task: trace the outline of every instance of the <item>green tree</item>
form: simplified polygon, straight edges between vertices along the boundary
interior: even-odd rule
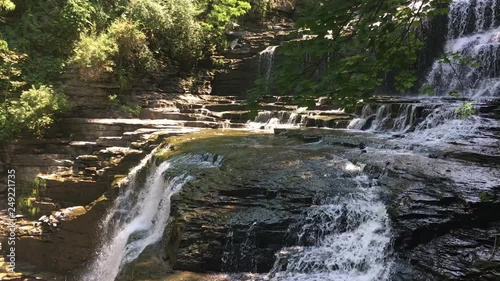
[[[220,47],[222,45],[224,38],[223,39],[224,32],[231,28],[237,18],[243,15],[249,11],[251,7],[250,2],[239,0],[198,0],[197,4],[198,4],[200,10],[202,11],[198,17],[205,33],[205,38],[208,42],[208,46],[212,46],[214,48]]]
[[[53,121],[55,114],[67,108],[68,104],[66,98],[63,94],[55,92],[52,88],[47,86],[33,87],[31,89],[23,91],[23,89],[27,84],[22,71],[22,64],[28,59],[27,55],[13,51],[9,48],[9,44],[4,40],[0,40],[0,140],[3,144],[7,143],[10,139],[22,133],[28,133],[41,134]],[[13,9],[14,5],[9,1],[2,1],[0,4],[0,14]]]
[[[423,21],[438,14],[446,14],[449,0],[428,0],[418,1],[396,0],[377,0],[371,1],[353,0],[349,1],[341,0],[311,0],[306,8],[304,16],[296,25],[298,32],[302,37],[285,45],[281,51],[288,59],[280,66],[271,81],[274,85],[273,89],[288,93],[294,93],[306,100],[313,97],[327,95],[340,104],[350,105],[371,96],[384,81],[384,76],[388,74],[395,75],[396,89],[401,92],[411,88],[416,80],[413,66],[417,59],[417,52],[424,46],[417,33]]]

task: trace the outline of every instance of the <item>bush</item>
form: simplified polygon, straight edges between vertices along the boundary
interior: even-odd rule
[[[4,101],[7,97],[10,92],[15,90],[25,85],[21,78],[22,73],[20,69],[19,65],[27,56],[23,54],[18,54],[10,50],[8,45],[6,41],[0,39],[0,101]]]
[[[138,29],[138,25],[130,20],[123,19],[119,19],[112,24],[108,30],[109,35],[116,43],[118,47],[118,52],[115,58],[115,63],[121,68],[131,67],[151,71],[156,70],[157,66],[152,53],[149,49],[147,43],[148,43],[146,35]]]
[[[3,103],[3,107],[0,111],[0,139],[10,138],[22,132],[33,133],[36,135],[41,135],[45,129],[52,124],[55,114],[65,110],[69,107],[67,99],[63,94],[57,93],[50,87],[46,86],[42,86],[38,88],[33,87],[29,90],[22,93],[19,100],[13,101],[8,100]]]
[[[82,34],[79,41],[75,44],[73,56],[70,58],[70,62],[79,69],[81,78],[86,81],[98,80],[105,72],[113,72],[115,64],[113,60],[114,56],[117,55],[119,50],[116,42],[107,32],[99,35],[91,34]]]
[[[220,47],[223,41],[224,32],[232,27],[232,25],[237,18],[243,15],[250,10],[251,6],[247,1],[237,0],[215,0],[215,1],[199,0],[200,9],[204,11],[200,16],[200,20],[204,30],[204,35],[209,45],[211,45],[216,48]]]
[[[197,22],[195,17],[197,13],[195,6],[191,0],[132,0],[129,4],[126,11],[126,16],[131,19],[139,23],[139,25],[148,35],[151,50],[161,55],[178,61],[182,64],[190,64],[201,57],[202,53],[202,38],[201,27]]]

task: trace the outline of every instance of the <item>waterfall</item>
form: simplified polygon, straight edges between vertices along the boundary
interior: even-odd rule
[[[371,182],[366,176],[358,175],[355,179],[358,183],[359,192],[351,194],[346,198],[336,198],[321,205],[310,207],[298,236],[302,246],[298,246],[285,248],[276,254],[276,262],[265,280],[288,281],[311,281],[334,280],[338,281],[389,280],[392,265],[392,261],[389,257],[391,241],[390,222],[385,206],[378,198],[376,184],[369,187]]]
[[[389,131],[403,133],[413,130],[418,120],[417,111],[418,107],[422,105],[412,103],[404,103],[400,104],[381,104],[377,106],[375,112],[373,110],[373,105],[367,104],[362,109],[360,117],[352,120],[347,129],[359,130],[380,131]],[[397,114],[392,114],[394,109]]]
[[[274,68],[275,58],[275,52],[278,46],[269,46],[264,50],[260,52],[259,57],[259,68],[258,72],[261,77],[265,77],[268,81],[271,76],[272,72]]]
[[[447,39],[445,47],[446,59],[441,58],[436,60],[426,78],[425,86],[430,86],[439,97],[427,98],[420,96],[416,98],[405,98],[400,102],[396,102],[368,104],[363,108],[359,117],[353,120],[349,125],[348,129],[405,133],[406,143],[431,144],[443,144],[452,141],[474,138],[480,135],[482,128],[494,126],[491,120],[478,116],[470,116],[463,119],[458,112],[468,100],[449,99],[448,95],[466,97],[477,109],[487,101],[500,96],[500,26],[500,2],[496,0],[453,0],[450,4]]]
[[[498,26],[498,0],[454,0],[450,5],[448,32],[448,39],[444,51],[449,54],[454,53],[461,57],[448,56],[449,61],[437,60],[434,64],[427,78],[426,84],[435,88],[437,94],[446,95],[459,91],[462,95],[474,98],[489,96],[499,96],[500,88],[500,65],[498,59],[500,51],[500,30]]]
[[[290,128],[299,127],[303,119],[302,115],[300,112],[301,109],[299,109],[294,112],[284,111],[279,111],[275,112],[271,111],[263,111],[259,112],[253,121],[247,122],[246,127],[249,129],[256,130],[263,129],[270,130],[276,128]]]
[[[230,224],[226,238],[226,242],[224,247],[224,251],[221,260],[221,270],[224,272],[245,271],[257,272],[257,266],[255,258],[251,255],[256,246],[256,235],[255,231],[256,223],[254,222],[246,229],[245,233],[245,237],[242,243],[238,244],[235,243],[235,233],[234,228],[236,227]]]
[[[481,33],[489,29],[496,27],[499,19],[497,11],[499,7],[498,6],[497,0],[455,0],[450,3],[450,11],[448,17],[448,38],[451,39],[463,37],[475,33]]]
[[[114,280],[124,266],[137,259],[145,248],[161,240],[170,215],[170,200],[173,195],[179,192],[186,183],[194,178],[184,172],[176,171],[179,166],[186,168],[186,165],[193,165],[207,168],[219,166],[223,158],[211,154],[203,155],[188,155],[164,162],[157,166],[153,164],[148,170],[144,183],[136,176],[145,168],[152,157],[154,150],[141,164],[132,170],[131,174],[120,188],[120,194],[103,222],[102,234],[107,235],[104,239],[104,244],[97,257],[83,276],[82,281]]]

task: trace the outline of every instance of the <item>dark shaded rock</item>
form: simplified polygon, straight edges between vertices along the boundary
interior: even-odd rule
[[[199,272],[268,272],[274,263],[275,253],[283,247],[298,242],[296,236],[297,228],[292,227],[302,223],[304,213],[311,205],[319,203],[330,192],[334,194],[349,184],[344,179],[334,183],[325,179],[325,158],[322,152],[314,151],[291,151],[277,146],[257,145],[258,148],[228,150],[224,147],[224,163],[220,170],[215,169],[203,174],[195,180],[185,185],[180,193],[172,197],[171,220],[164,237],[169,260],[175,270]],[[346,175],[343,171],[328,166],[328,172],[333,177]],[[289,138],[271,140],[291,142]],[[300,152],[304,157],[297,156]]]

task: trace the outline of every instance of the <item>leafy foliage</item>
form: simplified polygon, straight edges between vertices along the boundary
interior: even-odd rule
[[[36,178],[31,182],[23,182],[19,185],[19,189],[18,196],[16,196],[16,206],[18,209],[20,214],[31,217],[36,217],[39,213],[39,208],[34,205],[32,202],[40,198],[40,194],[46,189],[46,181],[41,178]]]
[[[27,57],[23,54],[18,54],[10,50],[8,45],[6,41],[0,39],[0,90],[2,94],[2,100],[5,100],[10,92],[16,90],[26,84],[22,81],[21,76],[22,72],[19,68],[19,64]]]
[[[8,0],[0,0],[0,113],[0,139],[4,140],[25,132],[39,134],[53,122],[55,115],[66,108],[67,102],[63,95],[53,89],[52,85],[58,86],[58,78],[68,64],[76,67],[84,80],[95,80],[100,78],[106,73],[114,73],[123,88],[127,87],[129,79],[136,73],[155,72],[165,65],[180,66],[181,70],[190,70],[199,60],[225,44],[224,32],[233,27],[236,20],[250,9],[248,0],[118,0],[114,1],[92,0],[49,0],[45,1],[17,0],[13,2]],[[135,115],[140,112],[140,108],[122,106],[121,109]]]
[[[264,20],[269,17],[270,12],[278,10],[281,8],[290,7],[295,7],[296,0],[248,0],[251,6],[251,10],[249,11],[250,15],[257,19]]]
[[[81,78],[88,81],[100,79],[104,73],[109,73],[113,72],[117,69],[123,76],[134,70],[144,70],[151,71],[155,70],[157,66],[152,53],[148,48],[146,35],[138,29],[137,24],[128,20],[123,19],[119,19],[112,23],[106,32],[97,35],[94,33],[87,34],[83,33],[79,41],[75,44],[73,56],[70,58],[69,62],[76,66],[80,71]]]
[[[120,110],[123,112],[128,113],[134,117],[137,118],[139,117],[142,110],[142,108],[140,105],[130,106],[126,104],[119,100],[118,95],[114,94],[115,95],[109,95],[108,98],[110,102],[111,107],[116,110]]]
[[[416,80],[413,66],[417,59],[417,51],[424,46],[417,32],[422,21],[429,17],[447,12],[446,5],[450,0],[429,0],[409,2],[404,0],[349,1],[337,0],[328,1],[312,0],[308,6],[303,19],[297,23],[298,31],[303,37],[284,46],[281,51],[288,59],[279,68],[271,82],[284,92],[294,92],[303,99],[326,94],[339,103],[344,105],[353,104],[372,95],[384,81],[384,76],[390,74],[395,75],[396,89],[402,92],[412,87]]]
[[[215,47],[220,46],[223,33],[229,28],[230,28],[236,18],[243,15],[250,10],[251,6],[247,1],[237,0],[201,0],[197,2],[201,10],[203,11],[199,17],[204,31],[207,42]]]
[[[197,13],[194,3],[190,0],[132,0],[127,8],[126,13],[130,19],[136,21],[139,25],[149,36],[149,42],[151,51],[160,55],[168,57],[183,63],[188,62],[192,63],[201,57],[202,42],[200,38],[202,37],[200,24],[195,19]]]
[[[475,104],[473,103],[465,103],[456,109],[456,113],[460,116],[460,118],[464,119],[476,114]]]
[[[70,60],[70,62],[77,66],[80,71],[81,78],[85,80],[96,80],[104,74],[104,73],[113,71],[115,63],[112,59],[118,52],[118,46],[111,36],[107,34],[102,34],[98,35],[94,34],[83,34],[75,46],[74,54]]]
[[[15,4],[9,0],[0,0],[0,10],[3,11],[7,11],[14,10],[15,8]]]
[[[20,133],[32,133],[39,135],[53,122],[54,116],[57,112],[63,111],[69,107],[66,97],[63,94],[55,92],[53,89],[47,86],[42,86],[38,88],[33,87],[29,90],[23,92],[18,100],[8,99],[4,101],[0,110],[0,139],[4,140]]]

